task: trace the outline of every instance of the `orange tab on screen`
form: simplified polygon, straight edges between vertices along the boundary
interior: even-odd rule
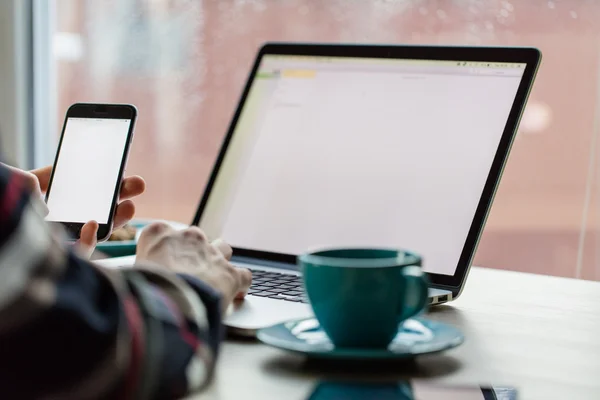
[[[316,70],[283,70],[282,75],[286,78],[314,78],[316,74]]]

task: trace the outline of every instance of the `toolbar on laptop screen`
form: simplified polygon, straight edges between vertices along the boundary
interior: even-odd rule
[[[455,61],[374,59],[267,55],[263,57],[243,107],[230,144],[207,202],[200,225],[211,237],[222,237],[235,247],[290,254],[331,246],[382,246],[409,249],[424,256],[424,268],[427,272],[450,275],[454,273],[526,66],[521,64]]]

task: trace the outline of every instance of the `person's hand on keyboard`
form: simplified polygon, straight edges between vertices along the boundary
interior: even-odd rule
[[[144,229],[138,240],[136,254],[136,263],[148,262],[165,267],[175,272],[192,276],[211,286],[223,295],[223,309],[227,308],[232,301],[237,298],[243,298],[247,292],[252,280],[252,274],[248,269],[238,268],[229,263],[232,253],[231,247],[221,240],[209,242],[203,231],[196,227],[191,227],[178,231],[167,224],[158,222],[150,225]]]

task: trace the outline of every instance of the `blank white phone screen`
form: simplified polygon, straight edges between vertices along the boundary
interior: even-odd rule
[[[121,119],[68,118],[66,124],[47,203],[49,211],[47,221],[84,223],[93,220],[101,224],[108,223],[112,202],[127,141],[131,119]]]

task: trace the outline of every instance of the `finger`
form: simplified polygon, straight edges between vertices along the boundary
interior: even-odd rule
[[[94,221],[90,221],[82,227],[79,240],[76,242],[75,247],[82,257],[86,258],[90,258],[95,248],[97,243],[97,239],[98,223]]]
[[[120,193],[120,200],[130,199],[137,196],[141,195],[145,191],[146,185],[145,180],[139,176],[132,176],[124,179],[121,186]]]
[[[233,254],[233,250],[230,245],[227,244],[224,240],[220,239],[215,239],[211,244],[220,251],[223,255],[225,259],[230,260],[231,260],[232,254]]]
[[[150,244],[161,237],[172,233],[175,231],[173,227],[165,222],[154,222],[143,228],[143,229],[138,239],[137,246],[138,250],[146,247],[145,246]]]
[[[1,164],[5,167],[10,170],[12,173],[21,178],[25,187],[41,198],[41,192],[40,187],[39,180],[37,176],[31,172],[22,170],[5,164]]]
[[[252,275],[251,271],[245,268],[238,268],[237,271],[239,279],[240,285],[238,292],[235,297],[237,299],[241,299],[245,297],[251,285],[252,281]]]
[[[245,298],[247,294],[247,291],[241,291],[235,296],[234,300],[241,300]]]
[[[114,229],[118,229],[128,223],[134,217],[135,213],[135,207],[134,203],[130,200],[126,200],[117,205],[115,213],[114,224],[113,222]]]
[[[48,188],[51,175],[52,171],[52,166],[47,166],[42,168],[36,169],[30,171],[32,174],[36,176],[39,182],[39,187],[42,193],[46,192]]]
[[[192,243],[197,244],[206,244],[208,241],[206,234],[199,228],[195,226],[191,226],[187,228],[179,231],[182,236]]]
[[[40,187],[38,179],[35,175],[29,172],[23,171],[21,175],[27,188],[32,192],[32,195],[39,199],[42,199],[43,195],[43,194]]]

